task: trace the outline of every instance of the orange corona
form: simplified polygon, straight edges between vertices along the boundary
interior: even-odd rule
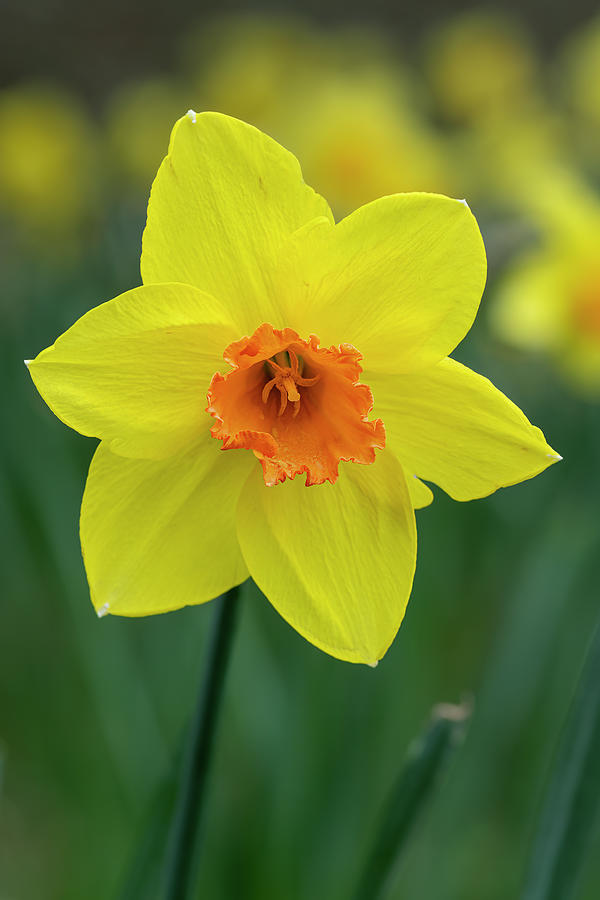
[[[365,464],[374,462],[376,450],[385,447],[385,430],[381,418],[369,421],[368,416],[373,408],[373,397],[368,385],[359,383],[361,354],[350,344],[327,348],[319,348],[319,339],[313,334],[305,341],[291,328],[279,330],[265,323],[251,335],[229,345],[224,352],[224,358],[233,368],[226,374],[215,373],[207,395],[207,410],[217,422],[211,429],[212,436],[223,441],[222,449],[252,449],[261,463],[266,485],[271,486],[302,473],[306,473],[306,486],[337,481],[339,461],[350,461]]]

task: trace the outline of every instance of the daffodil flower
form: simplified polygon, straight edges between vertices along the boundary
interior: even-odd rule
[[[377,199],[336,224],[325,201],[303,182],[297,160],[270,138],[250,126],[221,114],[189,112],[174,127],[169,150],[152,187],[141,262],[143,285],[91,310],[29,365],[34,382],[51,409],[73,429],[102,439],[90,467],[81,513],[81,540],[92,599],[98,613],[140,616],[205,602],[251,576],[281,615],[308,640],[336,658],[374,664],[383,656],[399,628],[411,590],[416,556],[415,508],[429,504],[433,494],[421,479],[434,482],[458,500],[472,499],[535,475],[558,457],[519,409],[485,379],[447,357],[473,323],[486,277],[485,251],[475,219],[464,202],[427,194],[401,194]]]
[[[11,231],[15,229],[45,252],[49,245],[55,250],[58,240],[64,252],[68,239],[74,239],[98,201],[98,159],[96,136],[84,108],[68,92],[32,83],[0,90],[0,215],[9,219]]]
[[[600,260],[598,254],[600,243],[600,208],[592,194],[574,184],[575,189],[552,198],[551,189],[546,191],[546,200],[551,199],[539,245],[523,253],[508,270],[499,285],[496,303],[492,310],[492,324],[501,338],[520,349],[548,354],[574,390],[595,399],[600,394]]]

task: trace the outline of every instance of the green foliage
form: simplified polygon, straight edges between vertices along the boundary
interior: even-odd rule
[[[559,749],[544,802],[523,895],[523,900],[569,900],[577,895],[581,879],[581,870],[592,842],[600,808],[600,627],[597,627],[588,652],[586,660],[561,738]]]
[[[468,707],[446,706],[434,709],[433,718],[426,731],[410,746],[407,758],[399,776],[389,795],[384,812],[356,892],[356,900],[375,900],[384,895],[391,872],[401,855],[407,840],[435,785],[446,762],[453,745],[457,743],[469,712]]]

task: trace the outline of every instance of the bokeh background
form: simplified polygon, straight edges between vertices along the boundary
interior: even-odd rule
[[[467,198],[481,225],[489,255],[490,277],[477,323],[454,356],[494,380],[541,428],[565,461],[530,482],[468,504],[454,503],[436,489],[434,505],[418,513],[420,549],[414,591],[401,632],[377,670],[341,663],[315,650],[286,625],[253,586],[246,585],[211,783],[199,897],[259,899],[350,898],[385,796],[434,703],[472,698],[474,709],[469,728],[411,838],[388,889],[391,899],[474,900],[518,897],[554,752],[598,613],[600,473],[600,20],[585,2],[454,6],[435,0],[412,6],[336,2],[250,6],[105,0],[102,4],[4,0],[0,36],[0,314],[2,421],[0,440],[0,900],[155,899],[177,765],[201,674],[212,613],[211,605],[141,620],[96,618],[88,597],[77,537],[78,507],[95,442],[72,433],[50,414],[31,384],[21,360],[35,355],[87,309],[139,283],[140,241],[149,186],[166,149],[171,124],[190,107],[226,111],[261,127],[300,156],[306,179],[329,199],[338,217],[383,193],[427,189]],[[577,896],[591,900],[600,892],[600,833],[596,830]]]

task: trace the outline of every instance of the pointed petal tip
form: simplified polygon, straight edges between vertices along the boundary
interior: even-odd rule
[[[378,666],[379,662],[379,660],[375,660],[375,661],[367,663],[368,666],[372,668],[376,668]]]
[[[31,359],[25,359],[24,362],[25,365],[28,369],[33,360]]]
[[[197,120],[197,114],[193,109],[189,109],[186,114],[187,117],[191,120],[193,124],[196,124]]]
[[[101,618],[106,616],[110,611],[110,605],[107,601],[106,603],[96,610],[98,618]]]
[[[563,457],[560,455],[556,453],[549,453],[545,455],[548,456],[546,457],[555,461],[562,461]]]

